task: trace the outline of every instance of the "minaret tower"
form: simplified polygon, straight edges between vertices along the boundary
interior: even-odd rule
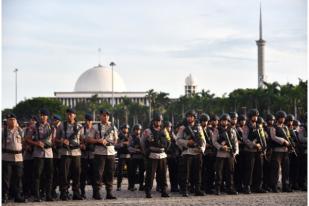
[[[258,88],[262,88],[264,84],[263,82],[265,81],[265,57],[265,48],[266,42],[267,41],[263,40],[262,33],[262,15],[261,2],[260,4],[260,14],[259,31],[259,40],[256,41],[256,42],[258,49]]]

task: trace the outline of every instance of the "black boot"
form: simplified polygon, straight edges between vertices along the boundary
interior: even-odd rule
[[[243,190],[244,194],[251,194],[251,191],[250,186],[245,186]]]
[[[83,199],[79,192],[74,192],[73,195],[73,200],[83,200]]]
[[[114,197],[111,191],[107,191],[106,199],[117,199],[115,196]]]
[[[93,199],[98,200],[102,200],[102,198],[100,194],[99,190],[94,190],[93,193]]]
[[[218,186],[217,185],[216,190],[215,194],[217,195],[220,195],[221,193],[221,191],[220,186]]]
[[[152,198],[152,196],[150,192],[146,192],[146,198]]]

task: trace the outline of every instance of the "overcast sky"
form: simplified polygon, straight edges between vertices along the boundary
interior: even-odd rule
[[[14,67],[19,69],[18,101],[28,98],[40,96],[52,97],[55,91],[73,91],[76,80],[86,70],[98,64],[98,48],[102,49],[101,63],[106,66],[113,60],[117,65],[114,69],[123,77],[128,91],[145,91],[151,89],[170,93],[170,97],[178,97],[184,94],[184,79],[191,73],[198,86],[198,90],[209,90],[219,96],[238,88],[257,88],[257,47],[255,42],[258,38],[259,14],[259,0],[152,0],[133,0],[127,1],[111,0],[2,0],[2,109],[15,106]],[[266,41],[266,65],[265,69],[268,81],[272,81],[298,83],[298,78],[307,79],[306,47],[307,43],[307,6],[306,0],[262,0],[263,18],[263,36]]]

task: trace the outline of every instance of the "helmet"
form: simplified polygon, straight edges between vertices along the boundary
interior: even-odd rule
[[[141,130],[142,129],[142,125],[141,124],[137,124],[133,126],[133,131],[135,130],[139,130],[137,129]]]
[[[275,120],[275,116],[271,114],[267,114],[266,117],[266,121],[269,122],[267,121]]]
[[[220,116],[220,120],[226,120],[230,121],[230,115],[226,113],[225,113]]]
[[[293,120],[293,126],[300,126],[301,125],[300,121],[296,120]]]
[[[256,109],[251,109],[248,113],[248,117],[250,118],[254,116],[259,116],[259,111]]]
[[[219,120],[219,119],[218,115],[213,115],[210,117],[210,121],[214,121]]]
[[[210,118],[208,114],[203,113],[203,115],[202,113],[199,117],[200,122],[204,122],[202,121],[206,122],[204,121],[209,121]]]
[[[120,128],[120,129],[124,129],[125,128],[129,129],[131,127],[127,124],[123,124]]]
[[[295,119],[294,115],[290,114],[289,113],[286,117],[286,121],[291,121],[295,120]]]
[[[188,117],[188,116],[192,116],[196,117],[196,112],[194,110],[190,110],[186,112],[185,116]]]
[[[173,124],[169,121],[165,121],[164,123],[164,127],[171,127],[172,125]]]
[[[153,120],[156,121],[162,121],[163,119],[162,114],[158,112],[154,112],[153,116]]]
[[[277,111],[279,112],[276,112],[275,116],[277,120],[281,118],[286,118],[287,116],[286,112],[282,111]]]
[[[262,117],[258,117],[257,122],[257,124],[264,124],[264,119]]]
[[[230,112],[229,114],[231,119],[238,118],[238,114],[235,112]]]
[[[241,115],[238,117],[238,121],[245,121],[246,120],[246,116],[245,115]]]
[[[85,116],[85,120],[88,121],[92,121],[93,120],[93,116],[89,113],[86,113]]]

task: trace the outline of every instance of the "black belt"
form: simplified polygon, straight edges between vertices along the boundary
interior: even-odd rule
[[[22,150],[19,151],[6,149],[2,149],[2,152],[5,153],[15,154],[19,154],[22,153]]]

